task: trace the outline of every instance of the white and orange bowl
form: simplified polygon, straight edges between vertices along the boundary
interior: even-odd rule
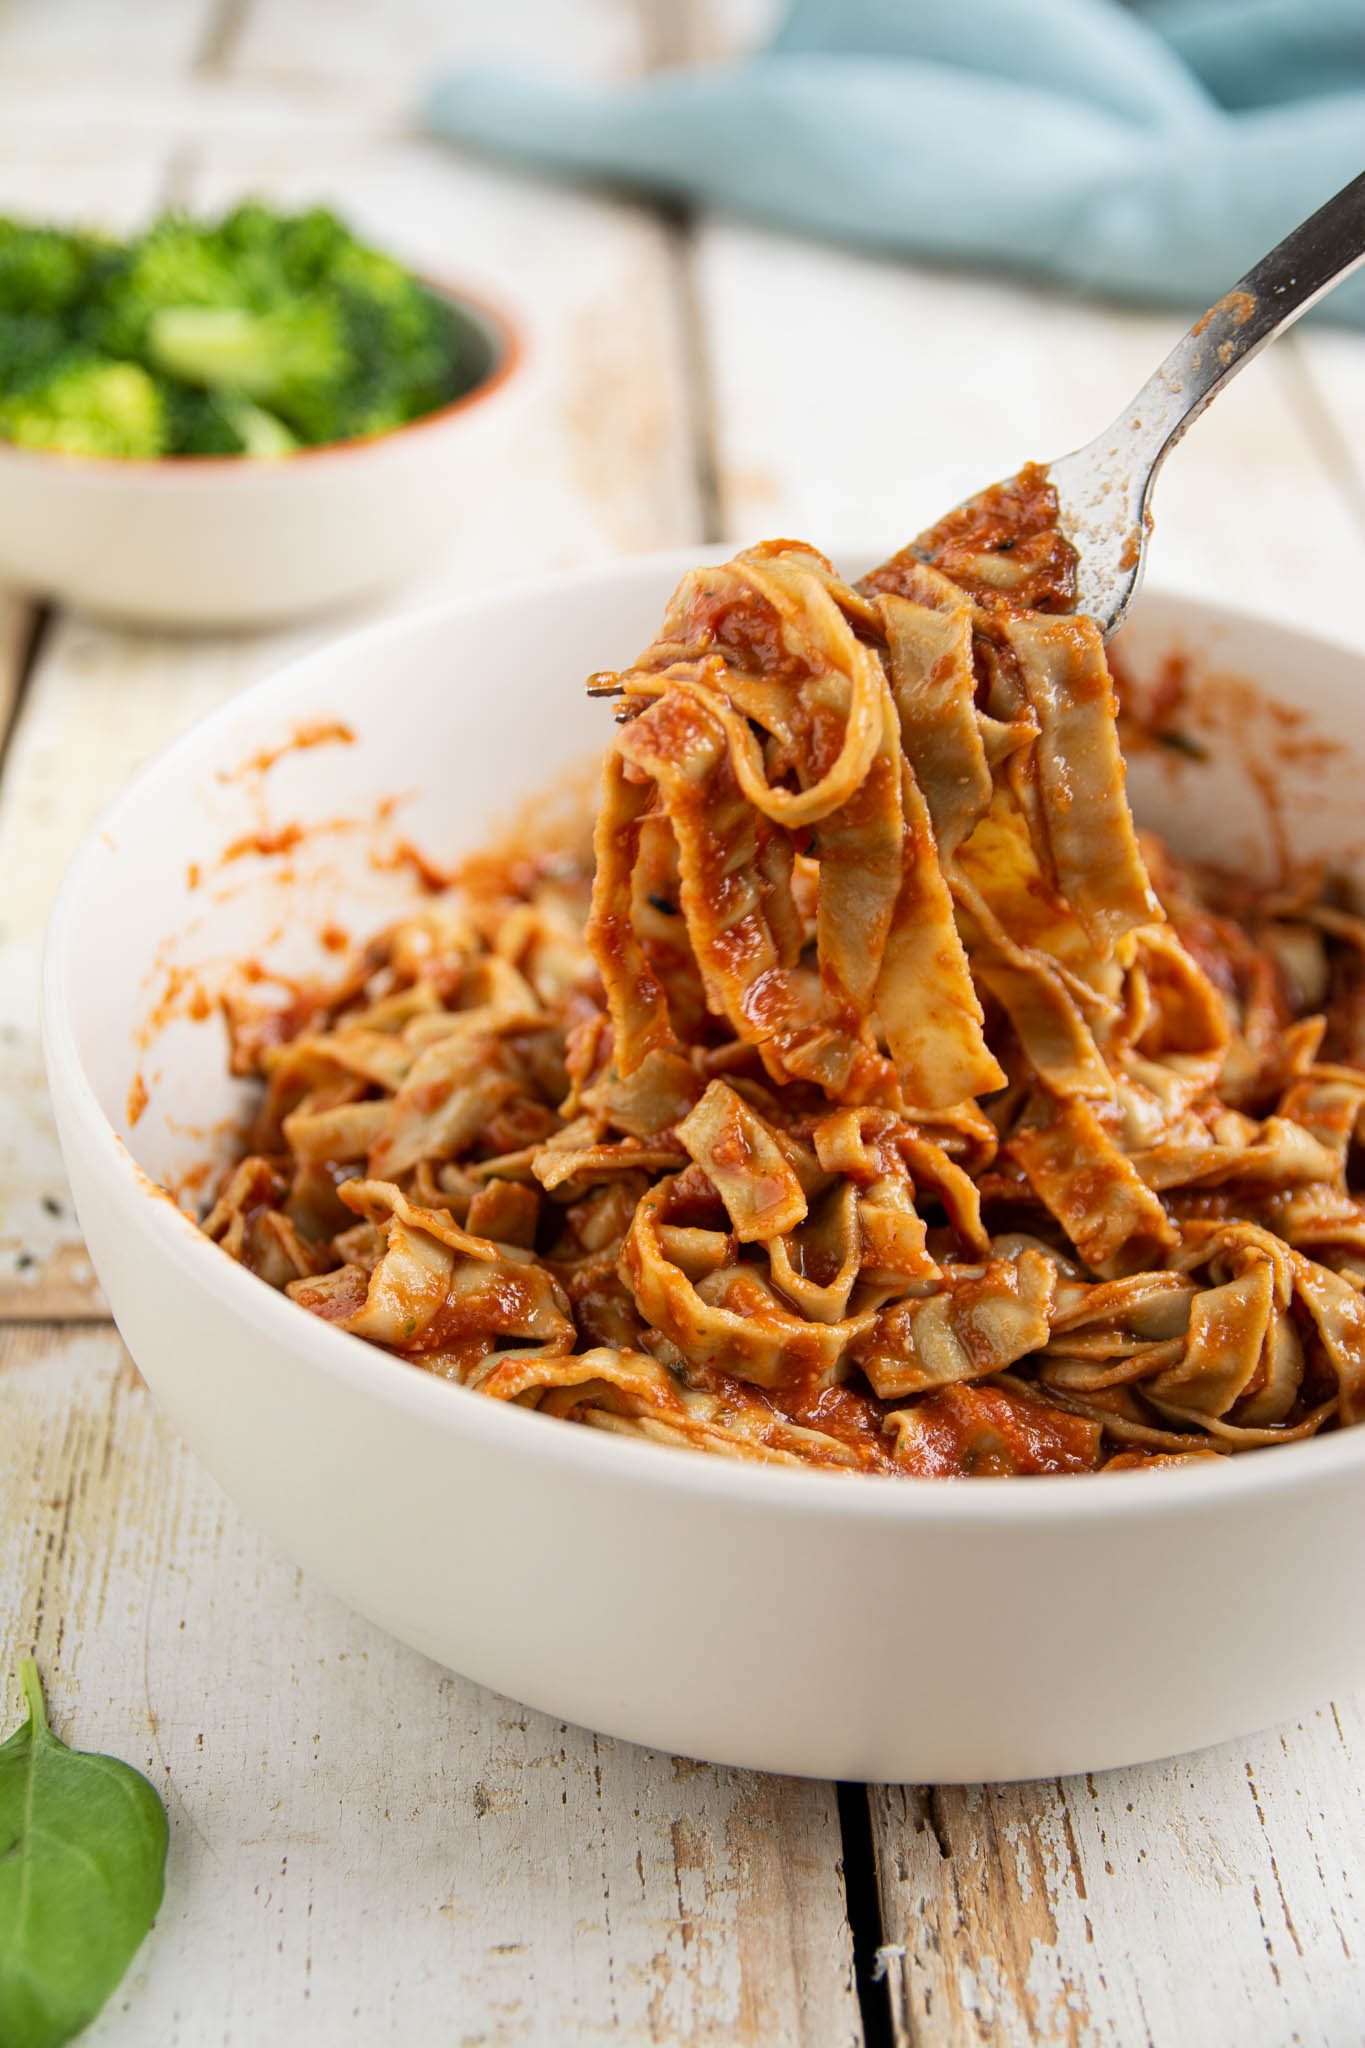
[[[1102,1769],[1204,1745],[1272,1723],[1365,1678],[1365,1639],[1343,1594],[1365,1567],[1365,1428],[1188,1468],[1046,1478],[899,1480],[746,1464],[631,1441],[497,1402],[430,1376],[320,1322],[229,1260],[162,1191],[224,1157],[245,1091],[228,1077],[223,1022],[200,992],[246,957],[286,973],[317,967],[324,924],[362,937],[412,900],[419,883],[393,852],[400,835],[442,859],[475,848],[534,791],[604,745],[611,714],[583,696],[584,676],[645,646],[688,556],[651,557],[468,600],[358,633],[243,695],[163,752],[104,814],[73,862],[49,928],[43,1005],[50,1086],[81,1225],[120,1330],[167,1417],[251,1520],[354,1608],[444,1665],[554,1715],[674,1752],[783,1772],[877,1781],[973,1781]],[[1127,634],[1128,660],[1139,672],[1177,643],[1197,668],[1234,671],[1330,733],[1359,731],[1365,660],[1308,633],[1150,593]],[[1207,762],[1139,757],[1130,778],[1139,814],[1186,850],[1250,862],[1263,851],[1264,825],[1227,748]],[[1300,851],[1338,850],[1356,836],[1360,756],[1292,747],[1283,790]],[[1257,737],[1233,693],[1240,742]]]
[[[287,623],[370,598],[415,574],[475,518],[486,491],[496,485],[508,435],[527,390],[527,346],[521,323],[474,292],[432,283],[463,315],[479,338],[485,361],[479,382],[447,406],[384,435],[310,448],[280,459],[221,456],[132,460],[87,457],[18,447],[0,439],[0,581],[120,623],[181,628],[256,628]]]

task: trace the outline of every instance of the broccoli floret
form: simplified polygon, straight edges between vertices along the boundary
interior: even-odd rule
[[[348,366],[345,334],[334,309],[324,304],[288,303],[266,312],[254,312],[241,307],[169,307],[153,315],[147,331],[147,353],[156,369],[212,391],[229,391],[279,408],[287,416],[289,395],[296,390],[332,389],[344,379]]]
[[[35,376],[47,374],[54,363],[70,351],[70,341],[60,321],[41,314],[7,313],[0,310],[0,397],[13,393]]]
[[[166,417],[162,397],[153,378],[140,365],[72,352],[57,361],[44,376],[33,375],[19,389],[0,397],[0,436],[20,446],[92,456],[132,458],[160,456],[166,447]]]
[[[177,216],[168,216],[126,249],[111,270],[99,303],[85,325],[90,340],[111,354],[143,358],[146,352],[148,331],[153,318],[166,307],[230,307],[240,302],[240,284],[230,261],[218,245],[213,233]]]
[[[358,244],[333,217],[319,210],[289,221],[257,208],[242,208],[219,230],[219,250],[236,258],[241,303],[234,306],[170,306],[151,317],[143,344],[146,357],[159,370],[219,392],[233,391],[270,407],[304,443],[315,445],[386,432],[437,408],[455,393],[464,335],[455,310],[422,287],[392,259]]]
[[[232,456],[277,457],[295,452],[300,443],[276,416],[243,398],[213,394],[166,378],[161,381],[168,423],[167,454],[174,456]]]
[[[320,206],[295,215],[282,215],[257,202],[249,202],[225,217],[217,231],[219,242],[250,287],[273,296],[282,290],[290,294],[306,294],[330,281],[339,252],[353,243],[353,237],[335,215]]]
[[[432,411],[475,382],[482,368],[469,345],[473,339],[456,309],[401,272],[388,278],[376,266],[371,275],[371,289],[361,283],[362,266],[348,262],[337,290],[346,315],[356,373],[353,388],[356,406],[362,410],[378,405],[405,422]]]
[[[0,314],[0,437],[26,446],[100,455],[157,455],[165,445],[165,407],[154,382],[140,366],[115,361],[71,343],[61,322],[49,316]]]
[[[148,372],[158,392],[166,452],[181,454],[267,454],[384,433],[431,412],[477,382],[489,369],[487,345],[462,313],[417,282],[395,259],[366,246],[325,208],[286,216],[253,202],[209,226],[171,215],[126,248],[0,222],[0,397],[11,403],[46,381],[76,351],[89,377],[93,359]],[[109,437],[117,442],[126,429],[113,421]]]
[[[78,307],[98,285],[109,263],[112,245],[88,235],[45,227],[31,227],[0,217],[0,314],[32,317],[65,314]]]
[[[243,452],[254,457],[263,458],[280,457],[294,452],[301,446],[296,437],[276,415],[244,398],[226,394],[218,402],[240,440]]]
[[[453,307],[428,290],[394,258],[359,241],[333,214],[321,208],[284,220],[259,207],[243,207],[223,225],[224,240],[256,266],[272,260],[291,291],[326,300],[344,327],[347,373],[341,384],[308,389],[298,400],[297,426],[309,441],[326,441],[388,431],[440,406],[487,368],[475,349],[466,365],[469,331]]]
[[[160,380],[167,419],[167,454],[171,456],[236,456],[245,452],[244,445],[218,400],[206,392],[181,385],[174,379],[164,378]]]
[[[463,330],[453,310],[419,284],[394,259],[364,246],[324,208],[286,217],[256,203],[239,208],[213,230],[177,220],[163,223],[134,248],[111,286],[109,315],[98,333],[102,345],[136,355],[158,372],[219,394],[231,393],[268,407],[302,442],[314,445],[388,431],[443,404],[456,391]]]

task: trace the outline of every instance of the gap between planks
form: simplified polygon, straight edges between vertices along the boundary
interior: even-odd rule
[[[10,740],[17,724],[25,688],[35,664],[46,616],[43,608],[19,593],[8,589],[0,589],[0,776],[3,771]]]
[[[212,6],[192,67],[193,73],[201,77],[215,77],[231,70],[234,53],[242,35],[252,6],[252,0],[217,0]]]
[[[58,1732],[78,1746],[120,1753],[146,1771],[166,1796],[173,1828],[166,1903],[132,1973],[91,2035],[91,2048],[295,2041],[303,2048],[461,2040],[511,2048],[584,2048],[611,2038],[712,2048],[859,2048],[862,2038],[838,1865],[838,1817],[833,1787],[695,1763],[611,1740],[534,1712],[439,1669],[352,1613],[255,1534],[154,1411],[112,1330],[58,1331],[0,1329],[0,1583],[19,1590],[0,1614],[0,1718],[13,1724],[17,1656],[37,1652]]]
[[[1359,1700],[1306,1714],[1298,1723],[1192,1756],[1080,1778],[991,1786],[876,1789],[872,1809],[887,1934],[884,1953],[897,2048],[1186,2048],[1193,2042],[1216,2048],[1345,2048],[1361,2040],[1361,1951],[1365,1935],[1358,1848],[1365,1816],[1365,1720]]]

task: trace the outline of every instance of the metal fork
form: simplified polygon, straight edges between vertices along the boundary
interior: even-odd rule
[[[1271,341],[1365,261],[1365,173],[1361,174],[1271,251],[1193,325],[1117,419],[1090,443],[1044,467],[1056,494],[1060,528],[1078,552],[1076,610],[1094,617],[1107,637],[1121,624],[1142,579],[1150,524],[1150,502],[1155,478],[1167,455],[1222,388]]]

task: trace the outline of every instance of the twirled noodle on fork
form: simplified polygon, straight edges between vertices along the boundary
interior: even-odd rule
[[[685,577],[639,662],[591,684],[617,707],[592,846],[521,847],[472,862],[462,885],[375,940],[334,989],[302,991],[272,1016],[243,994],[229,1003],[237,1068],[264,1084],[251,1143],[204,1222],[229,1252],[317,1316],[481,1393],[613,1432],[768,1462],[932,1475],[1062,1472],[1214,1458],[1365,1420],[1365,1214],[1354,1178],[1365,1111],[1365,926],[1328,886],[1258,892],[1181,864],[1135,831],[1126,796],[1114,687],[1096,627],[1070,610],[1073,564],[1037,475],[1025,471],[982,526],[956,515],[852,588],[808,546],[773,541]]]

